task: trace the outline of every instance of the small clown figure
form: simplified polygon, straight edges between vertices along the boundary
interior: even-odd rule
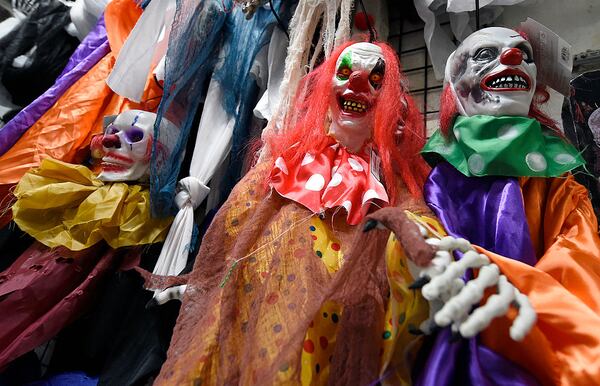
[[[451,335],[470,336],[466,315],[457,304],[433,317],[437,327],[452,326],[435,332],[431,348],[421,353],[422,364],[415,372],[415,382],[420,385],[484,384],[521,385],[596,385],[600,379],[600,265],[600,238],[597,233],[598,225],[585,188],[575,182],[570,172],[583,164],[580,154],[564,139],[555,123],[543,113],[539,106],[549,98],[545,86],[537,82],[537,71],[547,63],[534,61],[534,53],[526,36],[508,28],[486,28],[469,35],[447,61],[440,115],[440,129],[426,144],[422,154],[433,167],[424,188],[424,198],[450,236],[469,240],[517,291],[507,293],[499,279],[498,293],[488,296],[488,304],[496,303],[500,307],[493,322],[482,313],[484,324],[492,324],[477,337],[468,340],[450,339]],[[444,289],[440,275],[447,275],[447,281],[458,277],[438,266],[438,270],[420,274],[425,285],[421,293],[433,305]],[[522,322],[532,323],[534,316],[531,311],[523,312],[529,305],[537,314],[537,322],[526,336],[519,331]],[[478,304],[481,296],[458,299],[460,304]],[[474,274],[481,278],[488,264],[477,263]],[[512,304],[520,313],[507,311]],[[484,308],[471,312],[471,317]]]

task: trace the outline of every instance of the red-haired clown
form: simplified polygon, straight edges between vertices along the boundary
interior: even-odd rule
[[[424,232],[444,233],[421,200],[421,188],[429,169],[418,153],[425,139],[422,118],[406,90],[395,51],[385,43],[346,43],[338,48],[319,67],[304,78],[279,132],[266,138],[267,155],[237,185],[213,221],[204,238],[192,273],[185,277],[166,281],[149,279],[156,288],[185,283],[187,287],[166,362],[155,384],[160,385],[199,383],[206,385],[231,384],[367,384],[385,379],[393,384],[410,382],[411,365],[420,338],[410,333],[428,317],[428,302],[407,286],[414,281],[399,241],[385,232],[364,232],[357,225],[379,207],[397,207],[411,219],[421,224]],[[427,246],[414,223],[410,223],[422,244]]]

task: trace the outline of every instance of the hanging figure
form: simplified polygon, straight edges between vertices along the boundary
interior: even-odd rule
[[[600,331],[600,240],[597,222],[586,189],[576,182],[570,172],[584,163],[574,147],[565,140],[555,123],[543,113],[540,106],[549,98],[545,86],[537,82],[538,71],[550,63],[534,61],[534,53],[528,39],[517,31],[504,28],[486,28],[470,35],[448,59],[445,74],[445,87],[441,103],[440,130],[432,136],[422,152],[434,167],[423,190],[425,199],[450,236],[468,238],[521,293],[526,295],[537,314],[538,322],[520,344],[513,341],[514,313],[496,319],[479,337],[451,342],[451,329],[446,328],[436,333],[432,349],[424,356],[424,365],[416,373],[416,385],[488,384],[493,385],[591,385],[600,381]],[[462,333],[469,328],[464,322],[465,315],[450,308],[434,316],[437,327],[453,326],[453,331]],[[457,279],[458,275],[441,269],[433,275],[422,274],[421,284],[431,280],[422,290],[424,297],[432,300],[441,281]],[[435,278],[439,272],[445,272],[446,279]]]
[[[410,384],[411,365],[422,339],[412,334],[428,317],[428,303],[408,287],[428,266],[438,251],[424,243],[421,233],[432,239],[445,233],[421,200],[421,187],[429,170],[417,153],[425,138],[421,115],[403,86],[398,60],[392,48],[382,43],[348,43],[335,50],[323,64],[304,78],[295,97],[294,108],[288,114],[279,133],[267,136],[267,154],[272,155],[257,164],[236,187],[215,218],[203,240],[193,271],[187,275],[167,278],[145,275],[149,289],[162,289],[173,285],[188,284],[166,361],[155,384],[242,384],[369,384],[379,381],[391,384]],[[379,229],[364,233],[359,225],[366,216],[395,228],[398,239]],[[514,329],[521,337],[530,329],[536,315],[522,298],[520,313],[527,321]],[[452,248],[470,249],[466,242],[444,246],[433,240],[446,257]],[[387,208],[369,215],[376,207],[391,206],[399,208],[401,216],[388,216]],[[504,278],[503,286],[511,293],[519,293]],[[477,325],[471,331],[474,335],[483,328]],[[404,218],[404,212],[422,228]]]
[[[12,208],[16,225],[37,240],[6,270],[0,274],[0,313],[11,316],[0,320],[0,369],[16,358],[53,338],[58,332],[82,314],[93,302],[101,285],[113,271],[131,269],[139,264],[140,252],[137,247],[162,241],[166,236],[172,218],[155,219],[150,217],[149,190],[142,182],[148,177],[156,114],[144,111],[128,110],[113,118],[101,140],[102,147],[93,151],[102,156],[99,177],[84,165],[74,165],[51,159],[44,159],[39,168],[33,169],[25,174],[14,191],[17,200]],[[160,125],[168,125],[169,121],[163,120]]]

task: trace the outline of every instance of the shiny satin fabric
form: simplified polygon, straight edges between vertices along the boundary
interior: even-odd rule
[[[0,363],[0,369],[16,358],[30,351],[54,337],[63,327],[76,319],[95,299],[95,291],[107,275],[120,265],[124,270],[138,264],[138,255],[134,253],[123,254],[123,250],[116,251],[107,248],[105,244],[99,244],[84,251],[72,252],[62,248],[50,249],[37,242],[30,247],[5,271],[0,274]]]
[[[448,233],[455,237],[464,237],[472,243],[495,249],[509,256],[515,256],[529,264],[534,264],[536,260],[527,225],[518,181],[514,178],[492,177],[469,178],[463,175],[448,163],[441,162],[432,169],[424,188],[424,196],[428,205],[436,214]],[[516,363],[512,363],[482,345],[477,337],[452,343],[450,339],[450,330],[446,328],[436,335],[432,349],[423,367],[418,373],[415,384],[429,386],[462,384],[485,385],[536,385],[537,381]]]
[[[14,191],[17,200],[12,208],[15,223],[24,231],[45,245],[52,248],[62,246],[74,251],[86,249],[104,239],[112,248],[149,244],[163,241],[173,218],[152,218],[150,214],[149,189],[137,184],[130,185],[123,182],[106,183],[100,180],[86,166],[69,164],[51,159],[44,159],[39,168],[32,169],[24,175]]]
[[[381,204],[387,204],[389,200],[384,187],[380,180],[379,171],[371,167],[376,160],[376,156],[369,146],[365,146],[357,154],[352,154],[344,147],[331,138],[331,142],[316,154],[306,153],[303,158],[293,163],[293,157],[297,150],[293,147],[277,159],[270,175],[270,184],[279,194],[308,208],[314,213],[318,213],[327,209],[340,207],[345,209],[347,221],[350,225],[358,225],[368,212],[372,202],[376,200]]]
[[[110,52],[110,48],[106,34],[106,29],[103,16],[101,17],[96,27],[81,43],[71,57],[62,73],[57,79],[54,85],[30,104],[22,110],[10,121],[0,129],[0,155],[2,155],[14,145],[25,131],[35,123],[59,98],[63,93],[85,74],[103,57]]]
[[[520,178],[521,192],[515,192],[508,196],[498,195],[498,217],[509,217],[501,222],[512,222],[522,230],[525,222],[536,254],[535,264],[531,264],[531,256],[523,256],[514,240],[508,244],[500,239],[495,245],[488,245],[494,238],[482,240],[480,250],[490,258],[522,293],[527,294],[538,315],[538,322],[522,343],[510,340],[508,330],[515,313],[497,319],[480,336],[481,342],[495,352],[530,372],[541,384],[574,386],[596,384],[600,378],[600,278],[600,239],[597,232],[598,225],[585,189],[574,181],[571,175],[557,178]],[[446,179],[437,178],[436,174],[448,172],[441,164],[435,168],[426,188],[426,200],[436,202],[435,211],[443,210],[460,215],[461,222],[474,224],[469,228],[460,228],[461,236],[478,243],[480,225],[490,229],[486,212],[467,211],[453,203],[443,192],[448,186],[442,186],[432,189],[433,181],[452,182],[452,195],[473,195],[474,180],[481,180],[482,198],[493,190],[485,190],[483,179],[461,178],[448,173]],[[488,369],[490,362],[481,360],[478,366],[484,368],[489,384],[504,384],[508,372],[505,368],[500,375]],[[515,207],[522,201],[524,219],[514,209],[512,218],[503,210],[511,200]],[[451,365],[447,357],[437,370],[441,372]],[[450,216],[442,213],[440,217],[443,223]],[[513,185],[515,181],[505,180],[507,185]],[[447,384],[438,378],[436,384]],[[438,358],[434,351],[429,358]],[[509,254],[516,246],[518,251]],[[508,224],[502,227],[508,232]],[[493,183],[501,183],[501,178]],[[510,384],[520,384],[515,380]],[[468,371],[473,371],[474,365]]]
[[[15,184],[28,169],[39,166],[41,159],[50,157],[70,163],[81,163],[89,154],[89,146],[92,136],[101,132],[103,117],[107,115],[115,115],[125,110],[136,109],[155,111],[159,102],[162,91],[153,81],[148,82],[142,103],[133,103],[113,93],[106,85],[105,81],[115,62],[115,58],[124,41],[142,12],[133,0],[115,0],[108,5],[105,12],[105,22],[111,52],[106,55],[88,72],[72,85],[44,115],[23,134],[13,147],[0,157],[0,184]]]

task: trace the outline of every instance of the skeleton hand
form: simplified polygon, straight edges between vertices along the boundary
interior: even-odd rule
[[[531,329],[536,321],[536,314],[527,297],[519,292],[500,272],[498,266],[490,262],[486,256],[475,251],[467,240],[448,236],[441,239],[427,239],[427,243],[439,249],[428,267],[420,267],[409,260],[409,268],[416,281],[410,287],[414,289],[422,286],[422,294],[430,303],[430,318],[421,324],[420,329],[425,333],[430,333],[436,326],[440,327],[451,326],[453,333],[459,333],[464,337],[472,337],[486,328],[494,318],[505,315],[513,304],[519,312],[509,331],[511,338],[516,341],[521,341]],[[485,289],[496,286],[497,293],[488,298],[486,304],[477,308],[470,313],[472,307],[478,305],[483,298]],[[479,269],[479,275],[465,284],[462,278],[467,269]],[[461,260],[453,262],[452,253],[455,249],[464,253]],[[422,234],[427,234],[423,227]]]

